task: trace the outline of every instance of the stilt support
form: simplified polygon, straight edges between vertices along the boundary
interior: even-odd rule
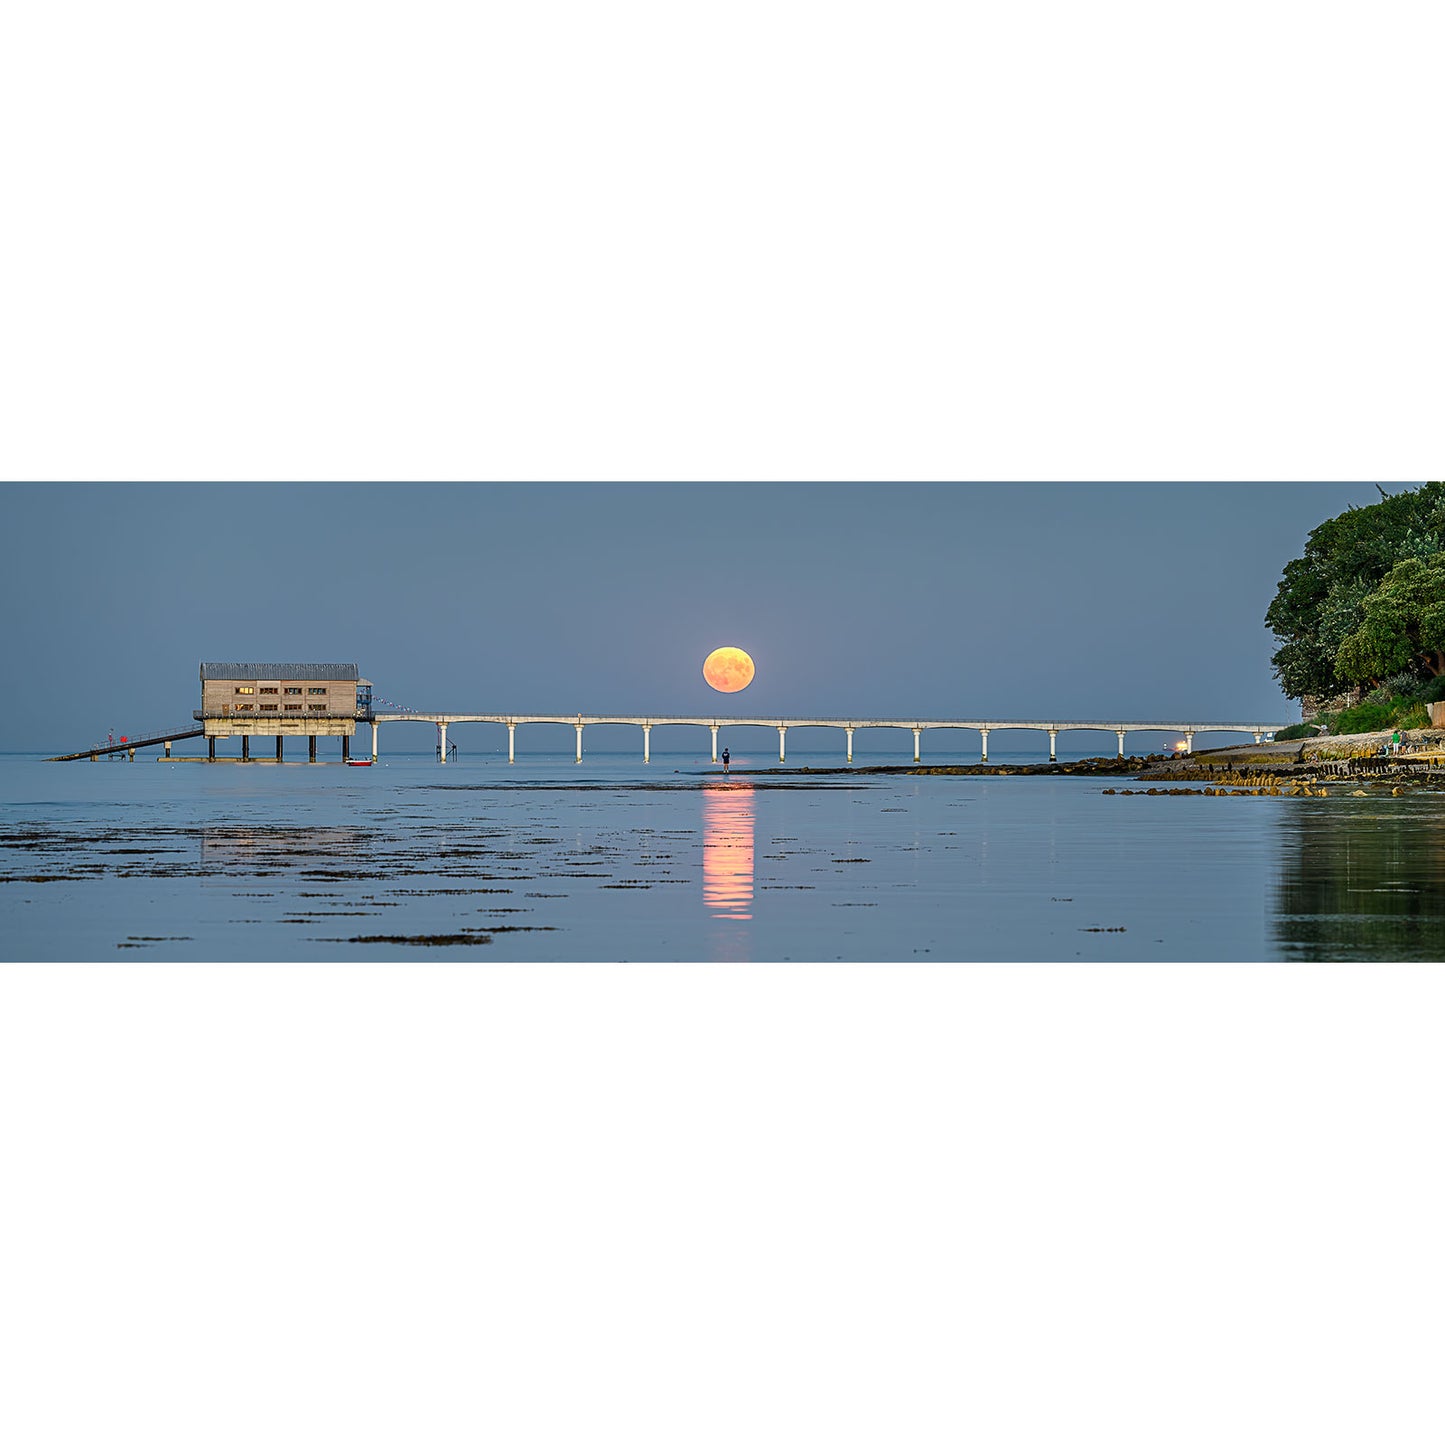
[[[444,765],[447,761],[448,752],[447,737],[447,725],[444,721],[437,724],[438,730],[438,760]]]
[[[243,734],[241,739],[242,743],[242,762],[250,761],[249,735]]]
[[[643,724],[644,758],[644,763],[650,763],[650,740],[651,724]]]
[[[715,764],[718,760],[718,736],[719,728],[717,724],[710,725],[711,739],[711,761]]]
[[[583,757],[583,724],[579,722],[575,725],[576,731],[576,763],[581,764]]]
[[[1058,734],[1057,729],[1048,729],[1049,745],[1049,762],[1057,762],[1056,751],[1057,736]]]
[[[316,763],[317,740],[316,735],[308,735],[308,763]]]
[[[276,750],[276,760],[278,763],[284,761],[284,741],[283,736],[278,734],[276,737],[275,752]]]
[[[515,760],[515,741],[516,723],[507,723],[508,735],[508,758],[509,764],[514,764]]]
[[[214,736],[207,738],[208,748],[208,761],[213,763],[216,759],[216,738]]]
[[[779,758],[780,762],[785,762],[785,737],[787,729],[786,725],[778,725],[779,739]]]
[[[1192,746],[1195,733],[1192,731],[1186,731],[1184,735],[1185,746],[1184,750],[1186,754],[1192,754]]]
[[[378,753],[378,724],[374,721],[370,724],[371,730],[371,758],[374,764],[377,759]]]
[[[914,727],[912,731],[914,744],[913,753],[913,761],[916,763],[920,761],[920,754],[921,728]]]
[[[350,736],[342,734],[342,757],[343,763],[348,762],[350,757]]]
[[[845,728],[846,738],[846,760],[850,765],[853,760],[853,738],[855,729],[852,727]]]
[[[1126,733],[1124,729],[1118,729],[1116,732],[1118,743],[1118,757],[1123,758],[1125,755],[1125,745]]]
[[[981,761],[986,763],[988,760],[988,742],[989,730],[986,728],[981,729]]]
[[[168,758],[172,756],[171,740],[166,740],[164,743],[164,755]]]

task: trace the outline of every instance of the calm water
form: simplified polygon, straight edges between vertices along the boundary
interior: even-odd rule
[[[0,918],[4,959],[333,959],[410,956],[485,959],[1162,959],[1167,960],[1437,958],[1445,956],[1445,794],[1304,799],[1107,796],[1123,779],[722,776],[702,754],[657,754],[649,767],[631,753],[586,757],[465,757],[443,769],[431,757],[384,756],[376,767],[174,762],[52,764],[19,755],[1,758]],[[837,755],[789,753],[789,765],[836,767]],[[927,762],[976,761],[977,752],[930,753]],[[758,754],[734,765],[766,767],[777,758]]]

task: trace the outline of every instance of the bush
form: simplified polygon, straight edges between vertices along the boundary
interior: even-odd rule
[[[1394,720],[1394,726],[1402,730],[1409,729],[1424,729],[1430,726],[1428,711],[1424,704],[1416,702],[1411,704],[1408,708],[1398,712]]]
[[[1427,703],[1445,700],[1445,674],[1429,681],[1418,695],[1420,702]]]
[[[1336,735],[1354,734],[1386,730],[1392,725],[1393,708],[1382,704],[1364,703],[1338,714],[1331,727],[1331,732]]]
[[[1276,741],[1284,741],[1300,739],[1316,736],[1318,731],[1317,725],[1312,723],[1300,723],[1277,731],[1273,734]]]

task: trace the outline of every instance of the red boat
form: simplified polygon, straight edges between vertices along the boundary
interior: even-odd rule
[[[373,760],[369,758],[363,759],[348,759],[346,765],[356,767],[369,767],[373,765]]]

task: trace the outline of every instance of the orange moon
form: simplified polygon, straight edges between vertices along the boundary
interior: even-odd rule
[[[753,680],[755,673],[754,663],[748,653],[739,648],[729,646],[716,649],[708,655],[704,662],[702,670],[706,682],[715,690],[726,693],[733,693],[745,689]]]

